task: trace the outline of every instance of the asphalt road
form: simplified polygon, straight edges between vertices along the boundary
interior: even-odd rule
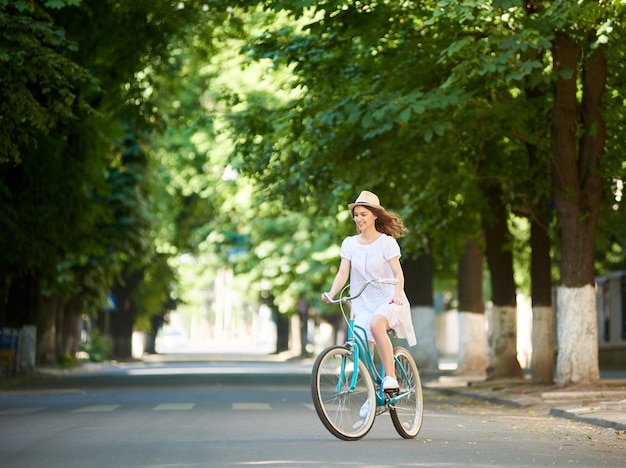
[[[626,467],[626,438],[623,433],[552,417],[540,411],[535,413],[461,397],[425,391],[425,414],[422,429],[416,440],[404,440],[398,436],[387,413],[378,417],[371,432],[362,441],[343,442],[330,435],[319,421],[312,405],[309,387],[310,365],[272,362],[238,363],[212,363],[127,364],[50,377],[27,389],[0,392],[0,466],[5,467],[289,467],[421,467],[488,466],[535,467],[539,466]]]

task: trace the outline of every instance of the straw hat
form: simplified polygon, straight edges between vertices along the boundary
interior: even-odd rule
[[[373,207],[381,210],[385,210],[380,204],[378,196],[371,192],[367,191],[362,191],[354,203],[348,205],[348,209],[352,210],[355,206],[360,205]]]

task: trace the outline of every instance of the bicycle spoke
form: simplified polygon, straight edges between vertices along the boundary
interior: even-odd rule
[[[352,353],[344,347],[339,346],[330,348],[322,352],[314,364],[311,389],[315,408],[320,419],[324,425],[333,435],[344,440],[356,440],[363,437],[371,428],[375,415],[375,398],[373,382],[363,363],[359,361],[356,381],[353,382],[354,363]]]
[[[399,347],[395,350],[396,372],[396,376],[399,382],[402,393],[391,400],[390,413],[395,428],[400,435],[405,438],[412,438],[416,437],[421,427],[423,415],[423,399],[421,383],[418,370],[409,352],[403,348]],[[407,395],[408,389],[411,389]]]

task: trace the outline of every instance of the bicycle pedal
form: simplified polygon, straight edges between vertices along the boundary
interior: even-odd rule
[[[389,395],[390,396],[394,396],[399,394],[399,388],[391,388],[387,389],[384,389],[385,394]]]

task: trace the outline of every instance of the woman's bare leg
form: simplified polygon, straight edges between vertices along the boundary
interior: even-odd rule
[[[375,340],[379,355],[385,371],[385,375],[396,379],[393,352],[393,346],[390,338],[387,332],[389,328],[389,324],[386,318],[379,315],[373,317],[370,326],[371,331]]]

